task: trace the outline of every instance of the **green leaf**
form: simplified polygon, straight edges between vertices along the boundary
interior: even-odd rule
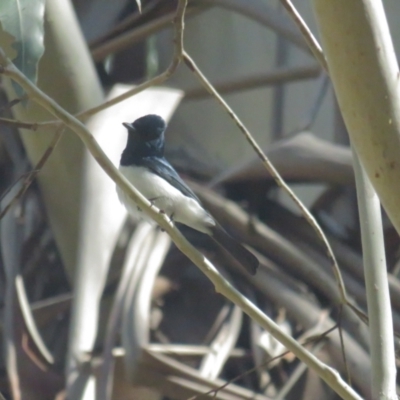
[[[44,20],[45,0],[0,0],[0,20],[2,27],[0,31],[0,43],[9,58],[13,59],[14,63],[32,82],[36,83],[37,77],[37,69],[38,63],[44,52]],[[18,95],[22,95],[22,90],[19,86],[16,90]],[[15,39],[11,44],[10,35]]]

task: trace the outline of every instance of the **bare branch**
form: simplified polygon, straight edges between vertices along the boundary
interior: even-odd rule
[[[94,61],[101,61],[111,54],[116,53],[136,43],[161,30],[161,29],[169,27],[174,20],[176,12],[174,11],[149,22],[139,27],[135,27],[135,28],[93,48],[91,53]],[[205,7],[188,10],[191,15],[196,14],[205,10]]]
[[[89,42],[89,48],[94,49],[101,44],[106,42],[106,41],[116,37],[117,35],[122,33],[127,30],[136,22],[150,12],[159,5],[162,0],[153,0],[146,3],[143,8],[141,13],[137,12],[129,15],[121,21],[109,31],[93,40]]]
[[[104,60],[108,55],[119,52],[127,47],[144,39],[150,35],[170,25],[174,18],[176,12],[172,12],[151,21],[150,22],[125,33],[115,38],[109,40],[93,48],[91,52],[94,61],[96,62]]]
[[[60,126],[55,133],[51,142],[39,161],[34,169],[29,173],[20,189],[7,205],[4,209],[0,214],[0,221],[18,200],[22,198],[26,191],[32,183],[51,155],[54,149],[57,145],[64,131],[64,127]]]
[[[265,74],[261,74],[229,81],[214,84],[215,89],[221,94],[225,94],[232,93],[243,90],[248,90],[258,88],[265,86],[272,86],[284,83],[296,82],[296,81],[314,78],[318,77],[321,73],[321,68],[316,64],[308,66],[289,68],[280,68]],[[199,88],[189,89],[185,91],[185,99],[195,100],[208,97],[210,94],[207,90],[200,86]]]
[[[319,61],[320,65],[324,68],[324,70],[328,72],[328,66],[324,55],[321,47],[309,28],[300,15],[290,0],[280,0],[282,5],[288,12],[300,30],[303,36],[315,58]]]
[[[17,98],[12,100],[5,105],[5,106],[0,109],[0,113],[2,113],[9,110],[17,104],[18,104],[22,101],[26,100],[28,98],[25,96],[20,97],[22,98]]]
[[[30,123],[13,120],[5,118],[0,118],[0,125],[2,125],[19,128],[32,130],[35,131],[37,130],[39,125],[36,123]]]
[[[177,8],[174,20],[175,27],[174,50],[172,60],[169,66],[164,72],[121,95],[100,105],[80,113],[75,116],[81,120],[82,120],[116,104],[142,91],[151,86],[160,85],[170,77],[175,71],[182,59],[183,55],[183,41],[184,19],[184,14],[186,9],[186,5],[185,1],[180,1]]]

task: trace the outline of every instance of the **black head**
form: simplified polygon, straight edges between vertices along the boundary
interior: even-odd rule
[[[160,138],[163,134],[166,128],[166,124],[164,120],[160,116],[153,114],[149,114],[137,119],[132,123],[122,123],[127,128],[130,135],[132,134],[137,137],[137,139],[144,141],[151,141]]]
[[[142,159],[146,157],[162,157],[164,153],[164,132],[166,128],[166,122],[158,115],[151,114],[142,117],[136,120],[132,123],[122,123],[128,130],[128,139],[126,147],[122,154],[121,161],[121,165],[140,165]]]

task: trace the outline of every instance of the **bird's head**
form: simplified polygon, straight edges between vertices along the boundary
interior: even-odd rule
[[[126,165],[137,164],[143,157],[162,157],[164,154],[164,148],[165,144],[164,137],[164,132],[166,128],[166,123],[160,116],[151,114],[140,118],[131,123],[122,123],[128,130],[128,137],[127,144],[121,156],[121,165]]]
[[[137,119],[131,123],[122,123],[128,130],[130,136],[134,136],[136,140],[147,142],[162,138],[164,132],[166,128],[166,124],[164,120],[159,115],[149,114]]]

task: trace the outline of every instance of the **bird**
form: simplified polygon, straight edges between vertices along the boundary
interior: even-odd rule
[[[148,200],[175,223],[179,223],[206,234],[231,254],[248,273],[254,276],[260,263],[257,257],[230,235],[225,230],[202,205],[200,200],[182,179],[174,168],[167,160],[164,155],[166,123],[161,116],[153,114],[149,114],[135,120],[132,124],[124,122],[123,125],[128,131],[127,143],[121,155],[119,170],[135,188],[141,192]],[[120,200],[130,214],[141,218],[150,219],[143,214],[137,204],[126,195],[122,189],[117,186],[117,193]]]

